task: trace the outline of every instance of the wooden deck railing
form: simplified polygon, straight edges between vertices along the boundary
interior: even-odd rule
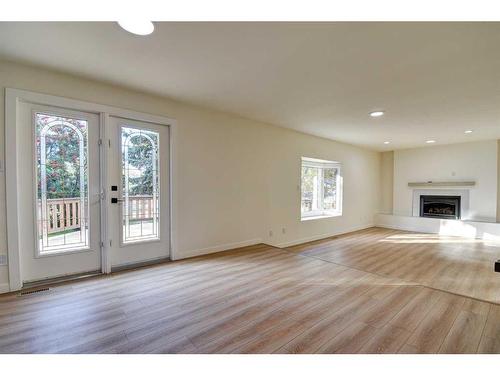
[[[54,233],[70,229],[81,227],[81,203],[80,198],[65,198],[63,199],[47,199],[47,220],[46,224],[47,228],[47,233]],[[41,211],[41,201],[38,199],[38,207],[40,213]]]
[[[144,195],[142,196],[137,196],[129,197],[128,212],[128,220],[140,220],[149,219],[153,218],[153,197],[148,195]]]
[[[82,216],[81,209],[81,203],[80,198],[51,199],[47,199],[47,233],[56,233],[66,230],[79,228],[82,225],[81,220]],[[134,196],[129,198],[128,210],[129,220],[145,220],[153,218],[153,200],[152,196]],[[38,204],[38,209],[41,210],[41,202],[39,199]]]

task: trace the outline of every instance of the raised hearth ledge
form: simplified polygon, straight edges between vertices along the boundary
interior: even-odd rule
[[[500,248],[500,223],[471,221],[465,220],[442,219],[425,217],[401,216],[386,214],[375,214],[375,225],[380,227],[426,233],[481,239],[488,241],[497,242]]]

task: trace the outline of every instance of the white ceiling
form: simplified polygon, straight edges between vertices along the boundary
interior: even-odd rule
[[[425,146],[425,140],[434,139],[440,144],[500,138],[500,23],[156,23],[156,31],[148,37],[132,36],[113,23],[4,23],[0,24],[0,57],[19,60],[85,76],[120,84],[200,105],[233,113],[328,138],[381,150]],[[372,119],[367,113],[374,109],[386,109],[386,116]],[[468,128],[475,131],[469,135],[463,134]],[[390,146],[382,143],[387,140],[391,141]]]

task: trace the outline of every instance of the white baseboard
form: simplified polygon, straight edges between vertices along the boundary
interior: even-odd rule
[[[185,251],[180,252],[174,251],[171,256],[171,260],[178,260],[219,252],[236,249],[238,248],[260,244],[265,242],[260,238],[237,242],[217,245],[204,248]],[[366,225],[355,226],[342,231],[334,231],[329,233],[313,236],[279,244],[275,244],[265,243],[272,246],[282,248],[296,245],[308,242],[343,234],[373,227],[376,225],[371,223]]]
[[[262,239],[258,238],[239,242],[217,245],[200,249],[196,249],[182,252],[181,253],[175,252],[172,257],[172,260],[178,260],[207,254],[229,250],[258,244],[262,243]]]
[[[9,284],[7,283],[3,283],[1,284],[0,285],[0,294],[9,292],[10,290]]]
[[[329,233],[303,238],[296,240],[277,244],[271,245],[276,247],[283,248],[297,245],[313,241],[324,239],[330,237],[344,234],[356,231],[370,228],[375,226],[375,224],[371,223],[365,225],[355,226],[345,230],[341,231],[334,231]]]

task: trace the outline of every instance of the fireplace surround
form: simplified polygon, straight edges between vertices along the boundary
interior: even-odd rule
[[[420,195],[420,217],[427,217],[447,219],[455,219],[457,220],[461,218],[461,196],[439,195]]]

